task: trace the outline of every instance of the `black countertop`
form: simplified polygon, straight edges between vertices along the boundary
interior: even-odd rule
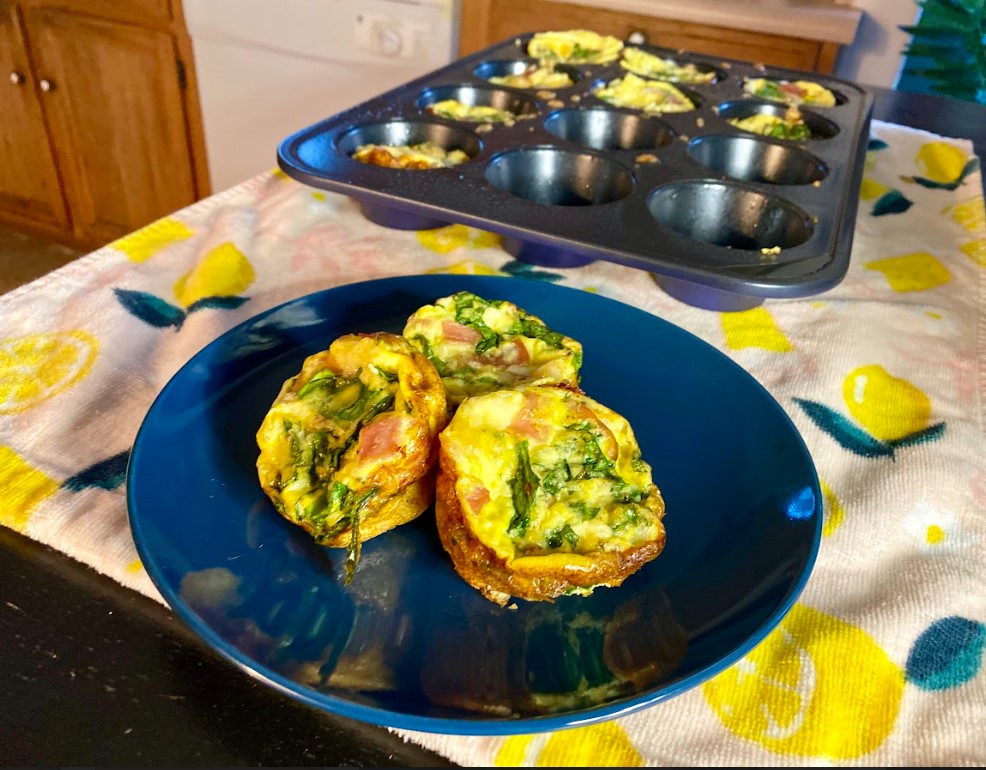
[[[254,680],[206,646],[166,608],[54,550],[0,527],[0,764],[10,766],[451,766],[446,759],[408,743],[387,730],[320,712]],[[971,139],[980,158],[986,155],[986,106],[944,98],[874,88],[874,118],[946,135]]]

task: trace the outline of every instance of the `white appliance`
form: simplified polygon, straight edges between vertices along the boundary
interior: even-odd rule
[[[444,65],[456,57],[459,0],[183,0],[186,21],[193,46],[212,188],[215,193],[276,166],[276,147],[287,135]]]

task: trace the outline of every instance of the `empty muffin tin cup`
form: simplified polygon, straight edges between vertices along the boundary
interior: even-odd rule
[[[552,113],[544,120],[544,128],[552,134],[566,140],[598,150],[649,150],[664,147],[672,141],[674,133],[668,124],[655,117],[650,117],[637,113],[623,112],[613,109],[596,107],[585,109],[562,109]]]
[[[370,144],[394,146],[412,145],[430,142],[447,151],[461,150],[471,159],[481,151],[482,144],[476,134],[465,128],[444,123],[415,120],[393,120],[384,122],[361,125],[346,132],[337,140],[337,150],[350,157],[361,145]],[[410,230],[434,229],[450,224],[447,220],[437,219],[354,196],[359,204],[363,216],[377,224],[393,229]],[[382,171],[403,174],[431,173],[435,169],[391,169],[379,167]]]
[[[651,193],[647,203],[650,213],[661,226],[696,241],[723,248],[702,257],[702,266],[715,269],[728,279],[731,265],[753,266],[778,260],[779,252],[801,245],[811,237],[813,229],[809,216],[789,202],[734,183],[708,180],[696,180],[669,184]],[[714,310],[742,310],[762,304],[763,298],[706,285],[697,285],[685,280],[654,274],[655,281],[669,294],[690,304]]]
[[[485,169],[486,180],[493,186],[516,196],[543,204],[559,206],[593,206],[617,201],[629,195],[634,187],[634,177],[630,169],[602,155],[561,149],[550,146],[535,146],[502,152],[490,160]]]
[[[630,169],[604,156],[590,153],[558,149],[550,146],[536,146],[503,152],[491,159],[485,170],[486,179],[491,185],[510,194],[539,203],[554,206],[590,206],[601,205],[622,199],[631,193],[634,187],[634,177]],[[542,243],[536,244],[510,237],[502,240],[504,247],[518,259],[533,264],[555,267],[572,267],[591,263],[594,259],[565,248]]]
[[[734,178],[748,181],[784,185],[807,185],[821,180],[829,173],[826,165],[814,155],[798,147],[774,143],[752,136],[726,135],[710,135],[691,139],[686,153],[695,161],[713,170]]]

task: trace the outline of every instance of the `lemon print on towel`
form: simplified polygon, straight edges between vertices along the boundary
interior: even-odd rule
[[[864,457],[893,457],[898,449],[938,440],[945,432],[945,422],[929,424],[932,410],[930,399],[921,389],[905,379],[896,377],[878,364],[868,364],[849,372],[843,380],[842,395],[852,420],[819,402],[797,398],[793,399],[814,423],[847,450]]]
[[[722,314],[721,321],[727,346],[734,350],[746,348],[759,348],[775,352],[791,352],[795,347],[780,329],[771,315],[766,309],[759,307],[744,311]]]
[[[235,309],[247,301],[249,297],[239,296],[255,281],[255,271],[246,256],[231,242],[226,242],[214,248],[190,271],[180,277],[174,286],[173,292],[178,306],[149,293],[125,289],[114,289],[118,300],[127,311],[147,324],[159,328],[174,327],[179,330],[189,314],[204,309]]]
[[[644,764],[642,757],[630,741],[624,730],[617,723],[610,721],[548,734],[511,736],[505,740],[495,758],[495,766],[506,767],[536,766],[551,767],[638,767]]]
[[[915,165],[917,172],[914,176],[902,176],[903,181],[915,183],[930,189],[954,190],[962,184],[968,175],[979,169],[979,159],[974,155],[969,155],[961,148],[948,142],[936,141],[923,144],[916,154]]]
[[[976,195],[945,207],[941,213],[959,224],[971,233],[978,234],[986,230],[986,212],[983,195]],[[960,250],[964,253],[979,267],[986,267],[986,238],[979,237],[960,245]]]
[[[876,165],[878,152],[888,148],[887,143],[878,139],[870,138],[868,145],[864,163],[864,177],[861,184],[860,193],[861,201],[873,201],[872,216],[882,216],[890,214],[899,214],[907,211],[914,203],[896,189],[887,186],[877,181],[870,175]]]
[[[127,235],[110,244],[110,246],[125,253],[131,261],[140,263],[146,261],[166,247],[191,237],[193,231],[181,221],[171,217],[165,217]]]
[[[93,336],[81,330],[72,330],[28,335],[0,340],[0,415],[22,412],[37,406],[82,380],[88,373],[98,353],[99,343]]]
[[[834,761],[859,759],[879,747],[893,729],[901,703],[905,682],[905,674],[865,632],[836,618],[797,604],[773,632],[740,661],[703,685],[702,690],[707,702],[728,730],[771,751],[785,755]]]
[[[52,495],[60,485],[41,471],[33,467],[9,447],[0,445],[0,524],[20,532],[24,532],[28,522],[39,504]]]
[[[865,263],[867,269],[883,273],[893,292],[904,293],[929,290],[945,284],[951,281],[951,275],[947,268],[932,254],[925,252],[918,252],[909,254],[873,260]]]
[[[427,248],[440,254],[447,254],[456,249],[463,247],[477,249],[492,248],[498,246],[500,242],[499,236],[493,233],[469,227],[462,224],[453,224],[433,229],[418,231],[417,236],[420,243]]]

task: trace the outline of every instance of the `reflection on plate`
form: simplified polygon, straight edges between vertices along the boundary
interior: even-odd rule
[[[456,734],[525,734],[602,720],[668,699],[699,684],[741,658],[773,629],[796,601],[814,564],[821,532],[822,498],[811,457],[788,415],[750,375],[706,343],[655,316],[594,294],[536,281],[501,277],[426,275],[355,283],[310,295],[262,313],[209,344],[181,369],[153,403],[135,441],[126,483],[131,526],[145,569],[177,614],[214,649],[273,686],[325,711],[388,727]],[[345,332],[399,331],[414,309],[460,290],[511,301],[584,344],[584,391],[629,418],[666,502],[667,546],[662,554],[618,587],[547,603],[516,602],[515,609],[494,606],[455,574],[429,514],[364,544],[361,564],[351,584],[344,586],[345,550],[323,548],[275,512],[257,482],[255,431],[283,381],[297,371],[301,361]]]

